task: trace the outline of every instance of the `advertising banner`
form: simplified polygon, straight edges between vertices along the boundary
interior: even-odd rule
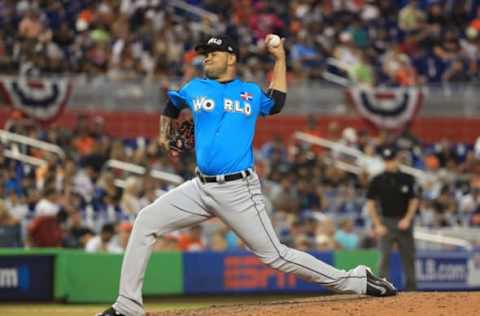
[[[417,252],[416,260],[415,264],[417,285],[418,290],[476,290],[480,289],[480,252],[474,252],[454,251],[448,252],[431,251],[427,252]],[[398,253],[393,253],[391,259],[390,266],[391,276],[392,280],[396,286],[403,290],[404,286],[404,277],[402,264]]]
[[[232,252],[218,253],[211,252],[207,253],[184,253],[184,290],[186,294],[240,293],[258,293],[325,292],[324,288],[314,284],[303,281],[292,274],[286,274],[275,270],[264,264],[255,256],[247,252]],[[314,256],[329,264],[333,264],[333,255],[330,251],[329,253],[315,253]]]
[[[118,289],[121,266],[123,256],[119,254],[98,254],[86,253],[82,251],[63,251],[58,257],[57,265],[55,298],[73,303],[110,303],[114,301],[118,294]],[[181,294],[183,292],[182,285],[182,253],[178,252],[164,252],[160,253],[153,253],[149,261],[146,272],[144,281],[143,293],[145,296]]]
[[[54,259],[53,255],[21,255],[3,256],[0,256],[0,301],[4,302],[23,301],[49,301],[53,299],[53,265]]]

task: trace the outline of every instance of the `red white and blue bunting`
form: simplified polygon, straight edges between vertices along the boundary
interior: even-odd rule
[[[7,103],[16,110],[20,111],[31,118],[43,122],[52,122],[61,114],[71,94],[71,84],[68,80],[62,79],[50,79],[32,80],[24,78],[17,78],[13,79],[3,78],[0,81],[0,93],[2,93]]]
[[[355,108],[360,115],[378,128],[385,129],[402,129],[413,119],[423,103],[423,95],[421,90],[415,87],[401,88],[378,88],[352,87],[347,90],[347,95]]]

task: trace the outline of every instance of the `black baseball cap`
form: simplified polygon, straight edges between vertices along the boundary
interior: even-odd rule
[[[398,151],[396,147],[397,146],[392,145],[382,146],[380,153],[381,157],[385,160],[392,160],[396,158]]]
[[[238,56],[238,48],[235,43],[231,38],[224,36],[214,36],[209,38],[206,42],[200,44],[195,47],[195,51],[200,54],[204,55],[216,51],[222,51],[234,54]]]

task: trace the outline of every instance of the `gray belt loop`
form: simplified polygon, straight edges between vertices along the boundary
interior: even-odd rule
[[[223,174],[221,175],[219,175],[216,177],[217,183],[221,184],[225,183],[225,175]]]

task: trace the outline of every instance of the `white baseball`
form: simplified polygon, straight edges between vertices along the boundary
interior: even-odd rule
[[[281,43],[281,39],[278,35],[274,34],[270,34],[268,37],[268,46],[273,48],[278,47]]]

